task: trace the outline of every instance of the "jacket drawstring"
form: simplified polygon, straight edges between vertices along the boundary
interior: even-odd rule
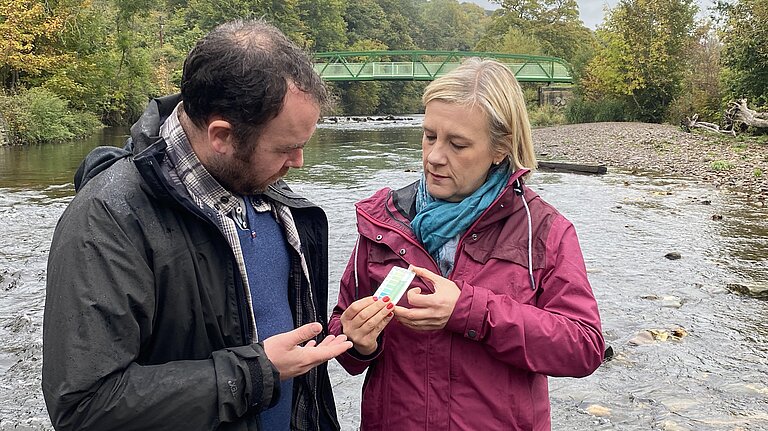
[[[527,217],[528,237],[528,271],[532,290],[536,290],[535,280],[534,280],[532,264],[532,220],[529,208],[526,201],[523,190],[522,185],[519,179],[515,179],[515,186],[514,190],[517,195],[520,196],[526,212]]]
[[[360,239],[360,235],[358,234],[355,245],[354,250],[354,268],[353,270],[354,274],[355,286],[355,293],[354,298],[355,300],[359,299],[359,290],[358,267],[358,251]]]

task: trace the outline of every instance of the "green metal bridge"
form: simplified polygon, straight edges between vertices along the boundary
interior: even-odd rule
[[[330,81],[364,81],[389,80],[431,81],[458,67],[462,60],[467,57],[493,58],[507,65],[514,73],[518,81],[525,82],[559,83],[573,83],[569,64],[560,58],[551,57],[480,52],[440,51],[359,51],[357,52],[327,52],[314,54],[314,67],[323,79]]]

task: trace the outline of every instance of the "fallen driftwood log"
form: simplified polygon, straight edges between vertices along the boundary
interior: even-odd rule
[[[749,127],[760,129],[768,129],[768,112],[759,112],[749,108],[746,99],[741,99],[727,103],[728,107],[724,113],[723,119],[724,127],[711,123],[698,120],[698,114],[695,114],[691,117],[686,117],[681,120],[681,128],[688,133],[697,128],[717,133],[729,134],[736,137],[736,131],[745,131]]]
[[[607,173],[607,166],[603,165],[589,165],[569,163],[539,161],[538,166],[540,169],[547,170],[576,173],[601,175]]]
[[[722,129],[716,124],[708,122],[700,121],[698,119],[698,114],[695,114],[691,117],[685,117],[681,122],[681,126],[683,130],[690,133],[692,129],[697,128],[717,133],[729,134],[735,137],[736,133],[733,129],[728,130]]]
[[[725,113],[724,118],[726,126],[734,130],[737,128],[741,128],[742,125],[757,128],[768,128],[768,112],[758,112],[748,108],[746,99],[739,99],[739,100],[729,102],[728,107]]]

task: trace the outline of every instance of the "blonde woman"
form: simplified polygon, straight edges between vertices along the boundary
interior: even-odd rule
[[[420,180],[400,190],[383,189],[356,205],[359,238],[341,281],[340,294],[329,325],[331,334],[345,334],[355,347],[336,358],[351,375],[367,372],[362,398],[361,430],[549,430],[550,418],[547,376],[587,376],[602,363],[604,345],[598,308],[589,283],[574,226],[523,182],[537,165],[522,91],[513,74],[502,64],[492,60],[471,59],[447,75],[430,83],[423,96],[423,174]],[[393,266],[410,268],[417,274],[407,293],[396,305],[387,297],[372,296]]]

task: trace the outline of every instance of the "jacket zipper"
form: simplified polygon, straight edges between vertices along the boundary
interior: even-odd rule
[[[158,180],[163,176],[158,172],[159,168],[154,159],[150,159],[146,162],[152,168],[152,172],[156,178],[156,183],[160,184],[174,201],[193,215],[197,217],[210,226],[218,233],[218,238],[223,239],[230,256],[235,265],[235,269],[234,273],[240,282],[235,281],[235,287],[240,291],[237,296],[238,300],[238,314],[242,323],[244,323],[243,296],[244,296],[242,279],[237,266],[237,260],[226,237],[215,222],[211,219],[211,215],[210,211],[206,213],[198,207],[190,205],[185,200],[179,199],[176,195],[177,191],[164,182]],[[252,329],[255,329],[255,321],[248,319],[248,323],[242,326],[241,331],[241,335],[246,344],[252,344]],[[139,170],[140,175],[142,170]]]

